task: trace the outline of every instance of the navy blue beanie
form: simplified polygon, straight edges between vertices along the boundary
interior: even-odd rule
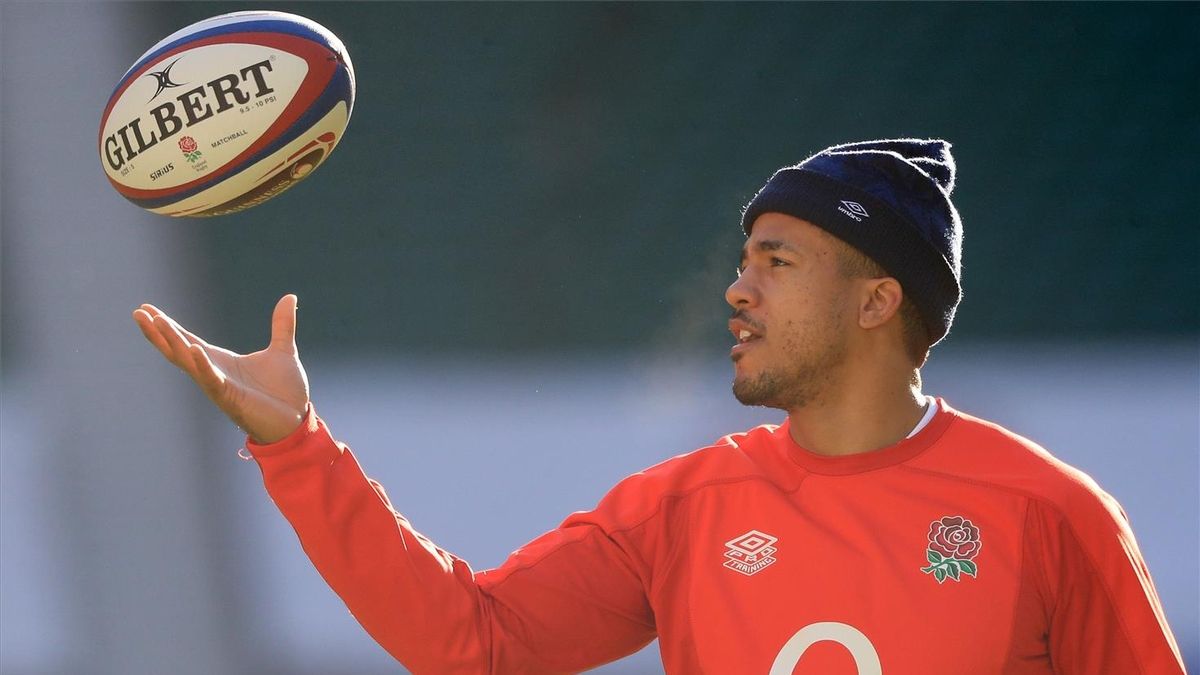
[[[778,170],[745,208],[741,224],[748,237],[756,219],[765,212],[778,212],[809,221],[862,252],[900,282],[906,297],[912,300],[928,331],[931,346],[947,335],[961,297],[961,262],[962,224],[950,197],[955,178],[955,163],[945,140],[895,139],[851,143],[829,147],[798,164]]]

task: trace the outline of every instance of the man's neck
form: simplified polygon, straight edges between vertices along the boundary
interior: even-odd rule
[[[791,436],[797,444],[813,453],[830,456],[843,456],[884,448],[903,440],[922,418],[926,407],[926,400],[916,382],[907,382],[902,386],[880,386],[880,379],[874,379],[865,387],[845,386],[838,390],[825,392],[824,396],[800,408],[789,410]]]

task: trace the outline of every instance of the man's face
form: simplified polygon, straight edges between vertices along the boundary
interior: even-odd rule
[[[777,213],[765,213],[756,220],[743,250],[739,278],[726,290],[725,299],[735,309],[729,325],[737,343],[730,352],[734,367],[733,391],[739,402],[790,410],[808,405],[832,384],[847,352],[846,338],[856,316],[851,281],[840,271],[838,256],[840,241],[807,221]]]

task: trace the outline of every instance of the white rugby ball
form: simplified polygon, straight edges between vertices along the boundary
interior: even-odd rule
[[[170,216],[213,216],[236,212],[264,202],[308,175],[328,157],[340,140],[351,116],[355,93],[354,69],[344,46],[334,34],[317,23],[296,15],[271,11],[244,11],[213,17],[181,29],[150,48],[121,78],[104,110],[99,131],[99,152],[103,168],[115,189],[129,201],[152,212]]]

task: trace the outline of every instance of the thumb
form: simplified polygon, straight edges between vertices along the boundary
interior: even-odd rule
[[[292,353],[296,352],[295,336],[296,326],[296,314],[298,299],[295,294],[287,294],[280,299],[274,309],[272,317],[270,348],[287,350]]]

